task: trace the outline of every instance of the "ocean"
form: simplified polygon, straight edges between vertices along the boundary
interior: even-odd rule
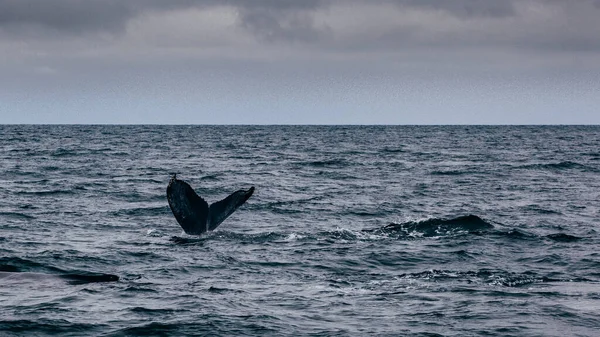
[[[599,336],[600,325],[600,126],[202,126],[2,125],[0,135],[0,337],[25,336]],[[214,231],[200,236],[185,235],[170,211],[165,190],[172,174],[188,183],[211,204],[239,189],[255,186],[254,195]]]

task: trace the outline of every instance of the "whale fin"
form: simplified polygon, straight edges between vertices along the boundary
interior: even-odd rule
[[[167,188],[167,199],[173,214],[180,225],[187,234],[194,234],[198,235],[208,230],[207,222],[209,210],[207,202],[195,193],[191,186],[185,182],[177,179],[175,174],[171,179]]]
[[[239,190],[220,201],[216,202],[209,206],[205,200],[196,194],[192,187],[184,181],[177,179],[175,174],[171,179],[167,188],[167,199],[170,207],[177,221],[186,233],[192,235],[199,235],[205,232],[213,230],[217,227],[250,197],[254,191],[254,186],[247,190]]]
[[[250,189],[246,190],[241,189],[233,193],[224,199],[220,201],[214,203],[210,205],[209,210],[209,217],[208,221],[209,225],[209,230],[213,230],[216,228],[239,207],[247,201],[252,195],[254,191],[253,185]]]

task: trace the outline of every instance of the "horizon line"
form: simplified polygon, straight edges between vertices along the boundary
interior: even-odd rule
[[[301,123],[295,124],[291,123],[287,124],[282,123],[247,124],[242,123],[238,124],[234,123],[225,124],[211,123],[171,123],[167,124],[163,123],[0,123],[0,126],[600,126],[600,124],[567,124],[563,123],[549,124],[536,123],[522,124],[470,124],[466,123],[448,124],[386,124],[382,123],[366,124],[351,123],[341,124],[319,124]]]

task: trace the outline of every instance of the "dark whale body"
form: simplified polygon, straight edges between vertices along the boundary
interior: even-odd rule
[[[50,280],[62,280],[69,284],[83,284],[101,282],[114,282],[119,280],[118,275],[95,273],[76,273],[54,274],[50,274],[31,272],[0,271],[0,282],[14,282],[18,283],[27,282],[46,282]]]
[[[184,181],[177,179],[174,174],[169,183],[167,189],[167,197],[169,205],[177,221],[182,227],[186,234],[195,235],[199,235],[205,232],[214,230],[239,207],[247,201],[252,195],[254,191],[254,186],[247,190],[238,190],[222,200],[214,203],[209,206],[205,200],[196,194],[192,187]]]

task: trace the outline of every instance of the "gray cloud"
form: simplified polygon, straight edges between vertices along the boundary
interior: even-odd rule
[[[313,26],[311,12],[326,9],[333,4],[358,3],[363,2],[352,0],[347,1],[333,0],[246,0],[172,0],[168,1],[154,0],[57,0],[53,1],[37,0],[0,0],[0,27],[14,33],[22,32],[43,34],[48,29],[63,33],[78,34],[98,31],[116,33],[122,32],[128,20],[144,12],[183,9],[193,7],[202,8],[226,5],[236,7],[240,12],[240,25],[267,41],[280,40],[315,40],[316,36],[323,30]],[[369,3],[390,3],[405,8],[418,8],[444,11],[460,17],[485,16],[502,17],[515,14],[511,0],[488,1],[484,0],[464,0],[456,1],[434,0],[376,0]]]
[[[400,54],[418,61],[423,58],[441,58],[443,53],[461,53],[463,59],[484,58],[500,53],[535,53],[541,60],[553,57],[551,53],[600,52],[600,0],[368,0],[114,0],[0,0],[0,45],[9,50],[4,57],[13,53],[17,59],[25,55],[54,55],[61,57],[69,52],[83,54],[89,49],[96,55],[105,54],[120,59],[168,53],[192,57],[209,53],[216,58],[228,57],[241,59],[258,55],[284,59],[297,54],[305,58],[349,57],[353,55],[367,55],[371,58]],[[109,33],[108,38],[99,33]]]
[[[600,38],[594,38],[600,30],[600,0],[571,1],[567,0],[387,0],[265,0],[126,0],[0,0],[0,33],[4,32],[4,37],[20,38],[53,36],[57,37],[99,33],[124,34],[126,26],[132,20],[146,13],[164,13],[175,10],[197,9],[206,10],[227,6],[232,8],[238,13],[236,25],[263,43],[282,42],[295,42],[314,43],[317,48],[338,46],[345,49],[368,48],[401,48],[413,45],[437,45],[444,47],[453,43],[457,45],[494,44],[532,47],[564,49],[593,50],[600,48]],[[362,32],[344,40],[339,37],[345,32],[338,32],[334,23],[327,20],[343,20],[330,13],[336,7],[355,8],[357,12],[352,14],[365,27]],[[411,21],[401,15],[408,11],[420,11],[422,17],[420,22]],[[362,8],[381,6],[383,12],[367,14],[360,12]],[[445,26],[440,21],[444,16],[456,18]],[[392,6],[397,11],[395,19],[386,12],[390,8],[384,6]],[[315,20],[327,14],[331,15],[324,20]],[[371,36],[369,29],[374,31]]]
[[[326,35],[327,30],[322,28],[315,27],[313,19],[310,12],[300,11],[281,12],[263,8],[257,9],[251,9],[243,8],[240,14],[240,25],[263,41],[270,42],[286,41],[291,42],[299,41],[304,42],[313,42],[318,40]]]
[[[318,8],[322,1],[314,0],[305,1],[273,0],[259,1],[227,0],[223,1],[213,0],[196,1],[192,0],[171,0],[167,1],[157,0],[57,0],[52,1],[40,0],[0,0],[0,27],[9,28],[15,31],[21,28],[35,27],[42,30],[48,28],[62,32],[77,33],[99,30],[104,31],[117,32],[122,30],[127,21],[143,12],[182,9],[193,7],[199,8],[226,5],[239,7],[244,11],[255,13],[282,13],[288,11]],[[248,18],[248,27],[253,27],[257,19],[252,15],[243,16]]]
[[[98,32],[121,33],[130,19],[146,11],[158,11],[189,7],[194,5],[196,1],[176,0],[169,1],[151,0],[129,0],[125,1],[115,0],[58,0],[54,1],[36,0],[0,0],[0,27],[16,35],[22,34],[37,35],[48,35],[48,31],[75,35]]]
[[[339,47],[347,50],[396,51],[404,51],[416,48],[424,48],[432,50],[451,50],[455,49],[470,50],[495,48],[528,51],[555,52],[600,51],[600,5],[600,0],[569,1],[565,0],[499,0],[495,1],[477,0],[448,1],[442,0],[381,0],[376,3],[383,5],[392,5],[398,9],[395,18],[382,19],[371,25],[381,27],[376,33],[339,41]],[[373,20],[379,19],[374,15]]]
[[[479,17],[503,17],[512,16],[516,14],[514,9],[513,0],[464,0],[458,1],[436,0],[389,0],[389,2],[407,8],[420,8],[424,9],[445,11],[460,18]]]
[[[361,122],[372,122],[372,115],[386,110],[379,122],[457,122],[450,116],[463,110],[476,114],[492,111],[490,119],[503,115],[508,106],[519,113],[510,122],[519,122],[526,111],[537,114],[526,121],[548,122],[547,111],[576,113],[588,111],[597,118],[600,59],[600,0],[196,0],[0,0],[0,108],[30,117],[17,121],[40,122],[37,113],[48,113],[45,121],[56,122],[52,116],[62,116],[62,122],[113,122],[117,121],[152,122],[144,116],[153,114],[155,122],[174,115],[179,122],[319,122],[333,110],[337,115],[328,122],[349,122],[353,111]],[[262,119],[254,119],[261,111],[271,111]],[[308,117],[296,120],[281,113]],[[402,116],[413,110],[413,120]],[[106,112],[113,117],[101,119]],[[210,114],[222,116],[213,120]]]
[[[3,0],[0,3],[0,26],[13,31],[37,29],[42,31],[49,29],[65,32],[76,32],[94,30],[107,30],[111,31],[121,29],[126,21],[134,14],[134,8],[126,2],[118,1],[90,1],[86,2],[69,0],[65,1]]]

